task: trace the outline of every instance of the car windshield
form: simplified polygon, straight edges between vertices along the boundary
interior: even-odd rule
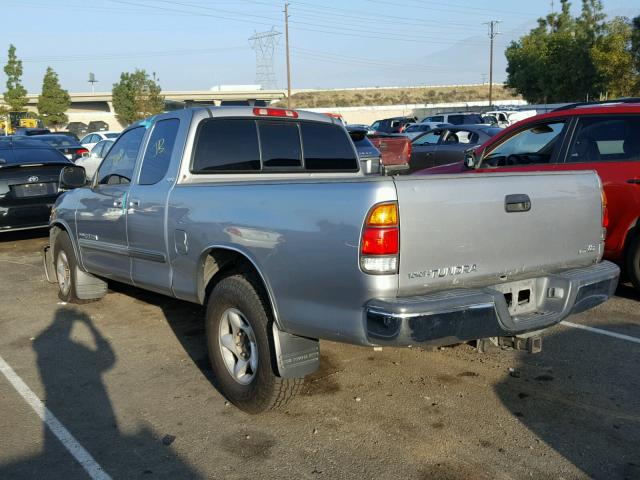
[[[51,135],[53,136],[45,135],[41,135],[36,137],[30,137],[42,141],[43,141],[52,146],[58,148],[78,147],[80,146],[76,140],[71,137],[64,135]]]
[[[6,149],[0,149],[0,168],[10,166],[30,164],[63,163],[69,163],[69,161],[59,152],[57,150],[45,148],[22,148]]]

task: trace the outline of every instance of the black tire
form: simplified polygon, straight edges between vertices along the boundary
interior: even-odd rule
[[[284,406],[294,397],[303,382],[302,378],[283,379],[276,374],[275,357],[271,330],[273,320],[260,283],[250,274],[235,273],[222,279],[214,288],[209,297],[206,313],[206,330],[209,355],[213,370],[215,385],[229,401],[245,412],[255,414]],[[221,344],[222,329],[226,329],[225,316],[229,311],[241,313],[242,321],[250,326],[249,332],[254,338],[254,344],[257,349],[257,367],[254,373],[249,367],[246,371],[252,378],[244,385],[234,378],[223,357],[224,349]],[[226,358],[240,359],[238,355],[230,356],[230,349],[226,354]]]
[[[640,291],[640,234],[636,234],[627,247],[626,256],[625,268],[627,275],[636,289]]]
[[[78,298],[76,288],[77,281],[76,276],[76,270],[77,262],[71,240],[66,232],[62,231],[56,236],[54,250],[55,253],[54,264],[59,291],[58,295],[60,299],[66,302],[79,304],[87,302]],[[59,260],[65,262],[61,257],[62,255],[66,260],[68,277],[67,281],[69,282],[67,289],[63,288],[60,278],[59,267]]]

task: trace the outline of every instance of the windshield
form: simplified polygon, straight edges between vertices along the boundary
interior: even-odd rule
[[[47,136],[44,135],[36,137],[31,137],[44,142],[54,147],[59,148],[78,147],[80,146],[76,140],[71,137],[65,135]]]
[[[72,163],[56,150],[44,148],[17,148],[15,149],[0,150],[0,168],[10,166],[29,164],[64,163]]]

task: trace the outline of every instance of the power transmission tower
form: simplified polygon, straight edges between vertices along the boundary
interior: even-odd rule
[[[500,34],[498,30],[498,25],[502,22],[499,20],[491,20],[493,21],[483,23],[488,25],[488,32],[490,40],[490,46],[489,79],[489,105],[491,108],[493,99],[492,97],[493,93],[493,54],[494,40],[496,36]]]
[[[289,16],[288,11],[289,3],[285,3],[284,11],[285,19],[285,32],[286,54],[287,80],[287,107],[291,109],[291,80],[290,63],[289,40],[289,33],[288,22]]]
[[[276,88],[276,79],[273,60],[274,56],[274,52],[279,40],[281,33],[277,31],[272,26],[271,30],[264,32],[255,32],[249,39],[251,47],[256,52],[256,83],[260,85],[265,89],[272,89]]]

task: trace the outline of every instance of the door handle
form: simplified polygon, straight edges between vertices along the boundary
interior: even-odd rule
[[[632,178],[627,180],[627,183],[632,184],[640,185],[640,178]]]
[[[124,202],[124,200],[120,199],[122,200],[114,200],[113,205],[114,207],[121,208],[123,206]]]
[[[531,208],[531,201],[528,195],[524,194],[510,194],[505,197],[505,210],[507,213],[520,212],[528,212]]]
[[[130,208],[139,207],[140,205],[140,201],[138,200],[130,200],[129,202],[129,206]]]

